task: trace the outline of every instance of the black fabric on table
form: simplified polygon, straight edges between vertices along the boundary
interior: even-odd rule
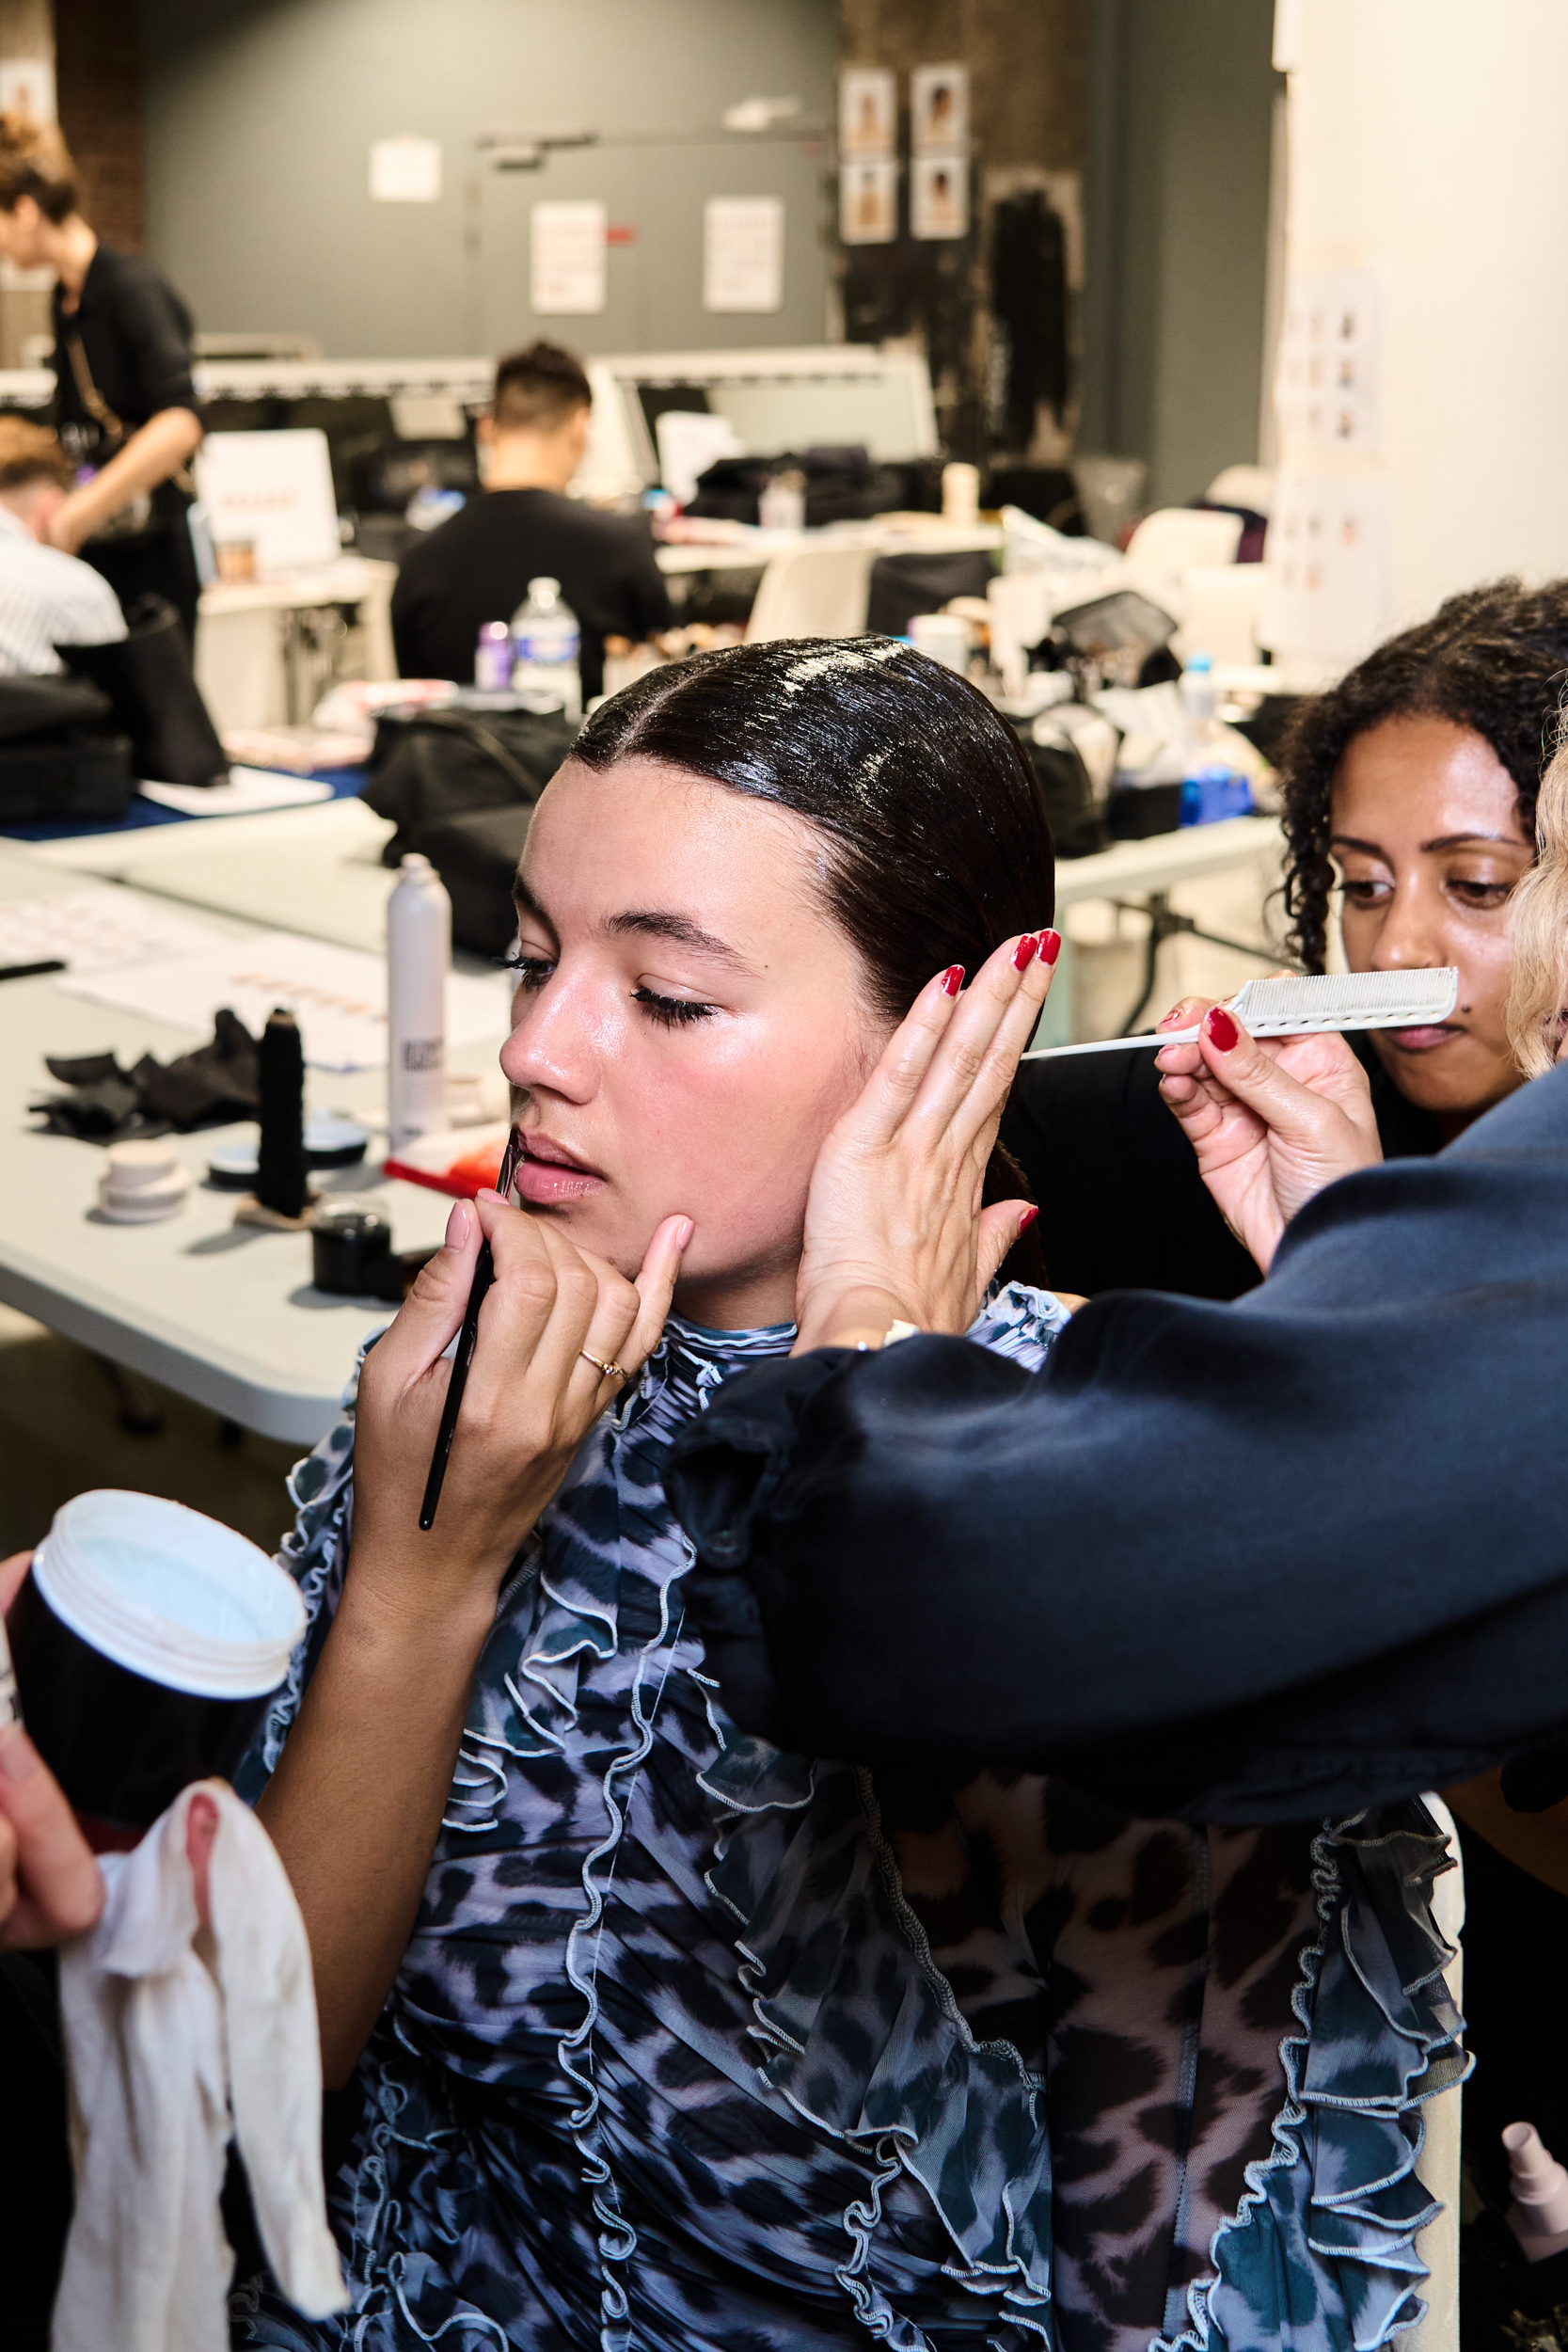
[[[192,317],[179,294],[145,259],[119,252],[100,243],[89,264],[74,313],[65,312],[63,289],[56,285],[52,303],[56,389],[52,413],[72,456],[100,467],[117,451],[81,396],[65,339],[78,335],[98,396],[122,422],[127,438],[153,416],[173,407],[199,411],[192,375]],[[172,480],[153,489],[150,530],[131,537],[88,541],[79,552],[110,581],[123,607],[150,592],[173,602],[193,644],[199,583],[186,523],[190,501]]]
[[[820,1350],[727,1383],[673,1449],[668,1488],[701,1564],[687,1588],[727,1705],[740,1726],[799,1752],[961,1769],[982,1760],[1056,1772],[1130,1811],[1232,1822],[1300,1819],[1463,1782],[1506,1757],[1568,1735],[1568,1518],[1561,1498],[1560,1399],[1568,1391],[1568,1067],[1519,1090],[1435,1158],[1400,1160],[1332,1184],[1295,1219],[1266,1283],[1234,1303],[1112,1292],[1080,1311],[1037,1378],[956,1338],[918,1337],[879,1354]]]
[[[1023,1169],[1040,1214],[1037,1227],[1050,1284],[1060,1291],[1090,1297],[1110,1289],[1155,1289],[1216,1299],[1232,1299],[1259,1282],[1256,1263],[1230,1233],[1202,1182],[1195,1155],[1180,1127],[1159,1095],[1160,1075],[1152,1050],[1022,1063],[1001,1128],[1001,1138]],[[1442,1147],[1438,1121],[1401,1094],[1364,1032],[1346,1039],[1368,1072],[1385,1159],[1431,1156]]]
[[[616,633],[638,643],[672,623],[668,596],[645,523],[638,517],[609,515],[546,489],[484,491],[424,538],[404,560],[392,596],[391,620],[400,674],[472,683],[478,631],[486,622],[509,621],[536,576],[555,578],[581,629],[581,687],[585,701],[602,691],[605,637]]]

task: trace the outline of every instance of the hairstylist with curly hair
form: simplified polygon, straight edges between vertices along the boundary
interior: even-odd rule
[[[1508,579],[1448,599],[1432,618],[1392,639],[1300,711],[1281,755],[1290,946],[1306,971],[1325,969],[1336,897],[1346,962],[1354,971],[1457,964],[1462,983],[1454,1014],[1441,1026],[1358,1038],[1386,1159],[1430,1156],[1521,1082],[1506,1036],[1510,894],[1532,863],[1536,787],[1568,661],[1568,580],[1531,591]],[[1159,1096],[1152,1058],[1139,1055],[1023,1065],[1003,1133],[1040,1201],[1039,1235],[1052,1281],[1072,1293],[1141,1285],[1213,1297],[1232,1297],[1257,1281],[1256,1268],[1225,1229]]]

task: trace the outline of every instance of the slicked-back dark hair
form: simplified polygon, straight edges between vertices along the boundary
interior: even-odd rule
[[[1486,741],[1517,787],[1521,829],[1533,839],[1536,796],[1544,759],[1555,746],[1560,696],[1568,669],[1568,579],[1531,591],[1512,577],[1448,599],[1432,618],[1392,639],[1298,712],[1280,756],[1286,857],[1283,901],[1292,925],[1289,943],[1307,971],[1325,968],[1329,907],[1336,881],[1329,856],[1332,779],[1352,739],[1388,720],[1434,716],[1472,730]]]
[[[879,1010],[896,1023],[937,970],[959,963],[972,975],[1004,938],[1050,924],[1054,906],[1053,846],[1033,771],[1014,733],[977,690],[946,667],[884,638],[785,641],[718,650],[651,673],[601,707],[576,739],[572,757],[597,771],[637,755],[676,767],[800,816],[822,836],[824,909],[860,952]]]

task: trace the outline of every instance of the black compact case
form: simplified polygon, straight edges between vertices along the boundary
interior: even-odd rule
[[[29,1572],[7,1618],[23,1716],[34,1742],[97,1846],[132,1845],[191,1782],[210,1776],[231,1777],[261,1721],[271,1696],[216,1697],[180,1692],[137,1674],[92,1646],[58,1618]]]

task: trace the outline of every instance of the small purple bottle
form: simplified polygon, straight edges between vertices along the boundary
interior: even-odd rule
[[[493,621],[481,626],[475,655],[474,681],[476,688],[486,691],[505,691],[512,685],[513,649],[510,627],[506,621]]]

